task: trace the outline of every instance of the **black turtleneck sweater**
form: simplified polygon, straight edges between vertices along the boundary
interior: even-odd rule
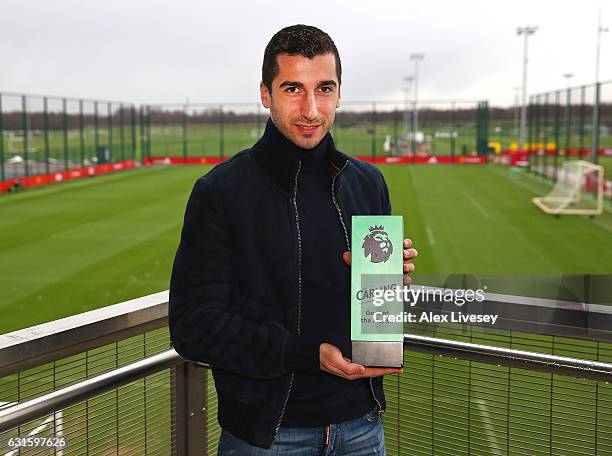
[[[332,166],[328,158],[332,139],[329,132],[314,149],[308,150],[299,148],[281,134],[272,121],[268,121],[265,135],[269,135],[268,147],[279,147],[298,158],[301,164],[297,180],[297,202],[302,250],[302,284],[301,335],[308,339],[331,343],[337,346],[346,357],[351,357],[350,322],[350,269],[342,259],[342,254],[348,250],[344,233],[337,210],[332,199]],[[282,422],[283,427],[315,427],[352,420],[364,414],[375,405],[368,379],[349,381],[319,370],[310,372],[295,372],[294,381]]]

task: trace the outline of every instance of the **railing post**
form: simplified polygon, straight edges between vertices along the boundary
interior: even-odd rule
[[[137,144],[136,135],[136,110],[134,105],[132,105],[130,110],[131,112],[131,158],[132,160],[136,160],[136,148]]]
[[[99,134],[98,101],[94,101],[94,138],[95,150],[95,154],[98,158],[98,163],[105,163],[105,156],[101,161],[100,159],[99,146],[100,148],[99,139]]]
[[[483,151],[482,152],[485,158],[485,162],[488,163],[489,158],[488,153],[489,155],[489,104],[487,100],[483,100],[483,112],[482,147]]]
[[[542,159],[540,153],[541,147],[541,125],[542,107],[542,103],[543,95],[535,95],[534,118],[534,123],[533,142],[535,145],[535,159],[537,166],[537,173],[541,176],[543,172],[542,169]]]
[[[147,105],[146,122],[146,131],[147,139],[146,137],[147,157],[151,157],[152,152],[151,147],[152,149],[151,116],[151,107]]]
[[[145,125],[145,114],[144,107],[140,106],[139,110],[140,124],[140,151],[141,161],[144,161],[146,154],[146,148]]]
[[[393,139],[390,150],[391,151],[391,155],[399,156],[398,139],[398,111],[397,106],[394,106],[393,119]]]
[[[115,157],[113,149],[113,132],[112,109],[112,103],[107,101],[107,127],[108,131],[107,136],[107,144],[108,142],[107,148],[109,156],[111,162],[116,162]]]
[[[44,96],[43,101],[43,120],[44,142],[44,150],[45,170],[46,174],[50,174],[49,153],[49,149],[50,145],[49,140],[49,129],[48,106],[48,98]]]
[[[63,121],[63,138],[64,170],[69,170],[68,159],[68,122],[67,103],[67,99],[63,97],[62,101]]]
[[[187,163],[188,150],[187,127],[188,104],[183,105],[182,122],[182,148],[183,164]]]
[[[372,158],[376,158],[376,126],[377,122],[376,113],[376,104],[374,101],[372,104],[372,128],[371,149],[371,154]]]
[[[257,136],[259,139],[263,133],[263,129],[261,119],[262,121],[261,108],[261,103],[257,103],[256,108],[257,113],[256,116],[256,120]]]
[[[119,112],[120,134],[120,149],[121,161],[125,161],[125,128],[124,130],[125,124],[124,109],[125,109],[123,104],[124,103],[120,104]]]
[[[458,129],[456,125],[455,116],[456,104],[454,100],[451,105],[451,125],[450,132],[451,130],[450,144],[450,148],[451,162],[456,165],[455,156],[456,137],[456,132]]]
[[[593,106],[592,136],[591,143],[591,161],[596,164],[598,163],[599,138],[600,116],[600,89],[601,85],[598,81],[595,86],[595,98]]]
[[[84,103],[83,99],[79,99],[79,143],[80,155],[81,167],[85,166],[84,165],[85,159],[85,150],[84,127]]]
[[[543,145],[542,149],[544,153],[543,157],[543,161],[544,177],[548,179],[548,146],[549,115],[549,99],[550,93],[547,92],[544,97],[544,105],[543,110],[544,114],[542,123],[543,137],[542,141]]]
[[[28,137],[29,131],[28,124],[27,101],[25,95],[22,95],[22,121],[23,147],[24,169],[24,174],[26,178],[29,176],[29,144]]]
[[[557,181],[559,158],[559,151],[561,138],[560,135],[561,109],[560,101],[561,95],[560,91],[555,92],[555,113],[554,128],[555,154],[553,160],[553,181],[556,182]]]
[[[533,95],[529,97],[529,103],[526,110],[526,117],[530,123],[528,124],[527,133],[528,137],[525,146],[527,154],[528,162],[528,168],[527,168],[529,172],[534,172],[533,158],[532,156],[533,130],[534,108],[534,97]],[[527,127],[527,121],[526,124]]]
[[[568,152],[571,146],[570,144],[571,136],[571,90],[569,87],[566,92],[566,104],[564,120],[564,128],[565,142],[564,151],[565,149],[564,158],[565,162],[568,158]]]
[[[173,391],[172,396],[174,418],[175,424],[172,428],[173,440],[176,444],[174,448],[178,456],[200,456],[208,453],[207,406],[207,394],[206,369],[199,367],[193,363],[188,362],[177,366],[172,370]]]
[[[586,104],[585,106],[586,100],[586,86],[581,86],[581,93],[579,117],[579,148],[578,159],[582,159],[583,152],[584,146],[585,126]]]
[[[222,161],[224,158],[224,146],[225,148],[224,141],[224,116],[223,105],[219,105],[220,135],[220,157]]]

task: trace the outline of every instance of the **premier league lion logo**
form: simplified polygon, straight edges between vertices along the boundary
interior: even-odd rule
[[[377,263],[386,262],[393,252],[393,247],[388,235],[384,230],[384,225],[371,227],[369,229],[370,233],[366,235],[362,246],[364,250],[364,255],[367,259],[369,255],[371,263]]]

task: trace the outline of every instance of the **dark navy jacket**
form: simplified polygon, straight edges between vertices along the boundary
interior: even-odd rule
[[[319,340],[311,340],[299,334],[301,295],[301,245],[298,207],[295,200],[297,176],[301,167],[299,160],[267,141],[265,135],[252,148],[241,152],[197,180],[187,203],[181,239],[174,262],[170,287],[169,326],[174,349],[187,360],[209,363],[212,367],[218,395],[218,416],[221,427],[255,446],[270,447],[278,430],[290,392],[295,372],[319,370]],[[330,140],[330,172],[334,177],[330,194],[345,232],[347,247],[350,251],[351,215],[389,215],[391,208],[387,187],[381,172],[373,166],[339,152]],[[374,398],[382,410],[386,407],[381,377],[370,380]]]

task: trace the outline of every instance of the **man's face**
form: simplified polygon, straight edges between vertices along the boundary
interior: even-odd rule
[[[272,82],[272,88],[271,93],[262,81],[260,85],[260,94],[263,105],[269,109],[272,120],[281,133],[299,147],[309,149],[315,148],[330,129],[334,121],[336,108],[340,106],[340,86],[336,75],[335,58],[332,53],[316,56],[312,59],[302,56],[294,56],[286,54],[278,54],[277,59],[279,70],[278,74]]]

